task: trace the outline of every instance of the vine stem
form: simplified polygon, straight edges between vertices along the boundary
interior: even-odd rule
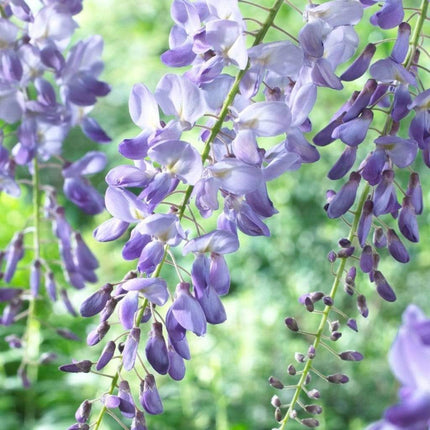
[[[37,310],[37,298],[30,295],[27,317],[27,323],[23,337],[24,343],[25,341],[22,361],[19,368],[18,373],[23,372],[23,374],[27,373],[27,376],[30,381],[36,381],[38,374],[38,361],[37,359],[39,355],[41,338],[40,333],[40,321],[36,318]],[[33,237],[34,259],[40,261],[41,254],[40,211],[40,186],[39,163],[36,155],[33,161],[33,168],[34,170],[32,179],[33,197],[33,202],[32,200],[34,225]],[[26,403],[26,420],[32,420],[34,413],[34,404],[33,393],[30,393]]]
[[[202,165],[208,159],[212,143],[221,130],[223,124],[229,112],[230,107],[239,91],[239,87],[240,83],[250,66],[249,60],[246,67],[238,73],[230,91],[225,100],[218,118],[212,128],[201,155]],[[262,27],[258,32],[253,42],[252,46],[256,46],[262,42],[269,29],[272,25],[280,9],[285,0],[276,0],[271,9],[268,9],[268,15]],[[178,218],[181,220],[188,204],[194,187],[190,184],[186,190],[181,204],[178,211]],[[163,258],[152,275],[152,277],[158,277],[166,260],[169,247],[166,244]],[[117,384],[122,367],[122,363],[114,376],[108,393],[112,394]],[[103,406],[94,425],[94,430],[98,430],[101,424],[107,408]],[[135,322],[136,327],[139,325],[148,302],[146,299],[137,316]]]
[[[429,0],[422,0],[420,8],[420,13],[418,21],[415,27],[411,42],[410,43],[410,47],[407,58],[404,63],[405,68],[408,69],[411,65],[417,48],[419,44],[419,40],[424,23],[426,19],[429,4]]]
[[[303,389],[305,383],[308,375],[312,368],[312,364],[313,360],[308,359],[304,367],[286,415],[282,421],[279,430],[283,430],[290,418],[290,415],[299,399],[300,394]],[[370,185],[366,183],[366,185],[362,191],[358,203],[348,237],[348,239],[352,242],[356,234],[360,218],[364,204],[370,191]],[[316,351],[322,339],[323,332],[328,319],[329,314],[331,310],[331,306],[325,306],[325,307],[321,314],[321,320],[314,339],[313,346]],[[347,259],[343,258],[336,272],[335,278],[332,285],[329,296],[334,300],[341,280],[344,274]]]

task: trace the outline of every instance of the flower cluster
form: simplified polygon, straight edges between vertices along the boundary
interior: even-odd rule
[[[363,6],[356,0],[335,0],[306,7],[306,23],[296,39],[274,24],[274,20],[284,1],[277,0],[263,23],[258,22],[256,32],[248,31],[236,1],[200,1],[174,0],[171,13],[174,23],[169,40],[170,49],[162,55],[163,62],[170,67],[191,66],[183,75],[169,73],[162,77],[153,93],[143,84],[136,84],[131,91],[129,106],[132,120],[142,130],[137,136],[120,142],[119,153],[134,163],[117,166],[107,174],[106,207],[112,217],[97,228],[94,234],[98,241],[113,241],[130,232],[122,251],[124,260],[136,260],[136,268],[119,281],[106,284],[85,300],[80,313],[87,318],[99,314],[101,323],[88,335],[87,343],[94,346],[103,339],[117,318],[126,332],[107,342],[96,363],[84,360],[61,366],[65,372],[88,372],[102,369],[113,360],[119,360],[109,391],[99,399],[85,400],[83,406],[101,400],[102,410],[93,425],[98,429],[106,411],[111,415],[116,407],[124,417],[133,418],[132,429],[145,428],[143,411],[158,415],[163,409],[153,373],[168,374],[175,380],[183,379],[185,371],[184,361],[191,358],[186,335],[191,332],[198,336],[204,335],[208,325],[225,322],[226,314],[220,298],[229,292],[230,276],[224,255],[239,249],[239,231],[249,236],[269,236],[270,232],[264,221],[277,212],[268,196],[267,183],[284,173],[319,160],[319,153],[304,135],[313,129],[309,115],[317,100],[318,86],[341,91],[344,81],[356,80],[367,70],[375,49],[373,44],[356,58],[351,67],[341,75],[336,69],[355,55],[359,39],[354,27],[362,18]],[[313,140],[316,145],[323,146],[341,136],[352,153],[363,140],[373,116],[370,99],[378,84],[373,79],[335,117],[332,123]],[[327,211],[331,218],[341,217],[353,204],[362,173],[354,172],[346,186],[338,193],[331,192]],[[139,407],[135,403],[126,371],[144,372],[139,389]],[[330,307],[335,296],[315,293],[302,298],[306,307],[312,311],[314,302],[322,299]],[[216,228],[208,232],[199,224],[191,207],[192,200],[202,218],[216,217]],[[160,272],[166,265],[175,267],[178,281],[174,292]],[[342,252],[333,255],[333,260],[339,257],[345,262],[354,252],[351,238],[342,242]],[[396,150],[382,138],[376,144],[381,148],[385,164]],[[263,42],[270,27],[289,37],[273,42]],[[177,263],[178,248],[184,256],[193,255],[190,272]],[[91,413],[81,414],[82,404],[73,428],[86,428]],[[373,265],[369,271],[383,291],[387,284],[381,273]],[[360,361],[362,355],[354,350],[338,354],[344,360]],[[336,383],[347,382],[347,376],[336,374],[327,379]],[[351,267],[348,274],[349,285],[354,286],[355,268]],[[367,311],[364,295],[357,299],[364,315]],[[143,340],[142,333],[147,322],[151,324],[149,336]],[[287,325],[295,331],[300,331],[294,319],[288,319]],[[405,39],[400,36],[397,51],[399,56]],[[317,421],[305,417],[303,424],[311,426]],[[310,359],[315,356],[316,345],[307,352]],[[349,328],[357,329],[355,320],[348,319]],[[399,57],[394,62],[409,72]],[[272,378],[271,383],[278,388],[284,384]],[[333,323],[333,337],[341,335]],[[351,169],[342,163],[344,172],[339,179]],[[140,351],[143,342],[146,361]],[[364,244],[368,233],[362,232]]]
[[[0,302],[6,302],[0,321],[2,325],[9,326],[20,316],[34,319],[36,301],[42,298],[41,286],[44,282],[46,294],[52,302],[57,300],[58,271],[44,258],[41,246],[43,223],[47,223],[57,241],[65,282],[78,289],[84,288],[86,282],[95,282],[98,263],[79,232],[74,230],[66,219],[65,210],[57,200],[57,184],[50,183],[50,176],[45,174],[47,168],[59,170],[63,179],[63,192],[66,198],[88,214],[99,214],[104,208],[103,198],[91,185],[86,176],[101,171],[106,165],[106,157],[102,152],[92,151],[77,160],[67,160],[63,155],[65,139],[72,128],[79,126],[87,137],[99,143],[108,143],[110,139],[97,122],[89,116],[98,98],[107,95],[111,89],[106,83],[98,79],[103,69],[101,58],[103,42],[100,36],[94,36],[70,46],[70,39],[78,26],[73,17],[82,10],[82,1],[45,0],[33,9],[23,0],[1,0],[0,8],[0,191],[19,198],[24,185],[30,185],[33,196],[33,216],[22,229],[16,232],[1,255],[2,288],[0,288]],[[20,262],[31,259],[27,287],[17,287],[15,274]],[[31,334],[27,331],[21,336],[9,337],[11,347],[29,347]],[[77,315],[68,298],[66,289],[61,288],[60,295],[70,313]],[[25,371],[29,357],[22,361],[19,371],[26,386]],[[57,333],[67,338],[75,338],[70,332],[60,329]],[[24,310],[26,301],[30,305]]]
[[[341,179],[351,171],[348,179],[338,191],[331,190],[327,191],[326,213],[329,218],[342,218],[350,227],[349,236],[339,239],[339,250],[329,252],[328,258],[335,277],[331,291],[327,294],[319,291],[303,295],[299,300],[309,312],[313,312],[319,302],[323,303],[321,323],[315,333],[300,329],[294,318],[288,317],[285,321],[288,328],[293,331],[312,335],[314,339],[307,356],[300,354],[299,363],[305,363],[291,403],[282,406],[287,408],[285,415],[280,411],[281,403],[277,397],[272,401],[275,408],[275,416],[283,429],[290,419],[296,419],[309,428],[319,426],[317,419],[309,418],[299,420],[295,406],[300,405],[299,396],[302,390],[311,398],[316,398],[305,387],[308,383],[307,379],[311,371],[331,383],[344,383],[348,381],[347,375],[325,376],[315,370],[313,362],[314,352],[320,344],[343,360],[357,361],[363,358],[357,351],[349,351],[338,354],[323,339],[335,342],[342,336],[338,319],[344,320],[346,326],[358,332],[357,322],[335,307],[335,297],[341,281],[348,296],[355,296],[358,310],[365,319],[369,312],[364,295],[356,287],[357,266],[375,285],[377,293],[387,302],[396,301],[396,294],[379,268],[384,247],[395,261],[406,264],[410,259],[408,251],[399,235],[411,242],[418,242],[419,236],[417,217],[423,210],[422,191],[418,173],[411,168],[420,150],[428,167],[429,142],[428,121],[429,117],[428,102],[430,91],[423,86],[420,74],[421,31],[428,10],[428,2],[423,2],[418,14],[413,33],[409,22],[403,22],[404,12],[401,1],[388,2],[371,17],[371,23],[383,29],[397,28],[397,35],[389,57],[371,62],[377,50],[376,44],[369,43],[363,51],[340,76],[340,81],[356,81],[368,72],[370,76],[360,90],[355,92],[333,116],[329,124],[316,134],[313,139],[315,145],[324,147],[339,139],[343,144],[343,152],[328,173],[328,178],[334,181]],[[403,186],[395,178],[398,170],[406,168],[410,170],[408,186]],[[271,384],[276,388],[283,388],[283,383],[277,380]],[[305,407],[305,413],[320,414],[320,408],[316,412]],[[298,373],[292,364],[289,370],[290,376]],[[375,3],[362,1],[363,5],[370,6]],[[334,266],[336,259],[339,263],[334,272]],[[403,194],[400,203],[398,193]],[[397,224],[398,234],[392,220]],[[356,210],[351,210],[356,202]],[[330,2],[324,5],[329,8]]]

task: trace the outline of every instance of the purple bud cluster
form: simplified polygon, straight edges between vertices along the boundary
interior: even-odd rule
[[[78,26],[73,17],[82,10],[82,0],[46,0],[30,5],[23,0],[0,0],[0,191],[20,198],[22,185],[31,185],[33,195],[33,217],[22,230],[17,231],[1,254],[0,271],[3,283],[14,287],[0,286],[0,301],[6,303],[0,318],[1,325],[11,325],[27,303],[39,300],[46,295],[52,301],[56,301],[59,294],[70,314],[77,315],[63,286],[57,293],[60,284],[69,284],[78,289],[84,288],[86,282],[97,282],[95,271],[99,264],[79,232],[73,230],[66,217],[64,207],[57,201],[57,184],[51,184],[45,169],[54,169],[61,172],[64,196],[88,214],[99,214],[104,208],[103,198],[91,185],[86,176],[103,170],[107,161],[104,153],[93,151],[74,161],[64,158],[63,153],[69,131],[78,125],[88,138],[99,143],[108,143],[110,139],[97,122],[88,115],[99,98],[108,94],[111,88],[98,78],[104,68],[101,59],[103,44],[101,37],[94,36],[70,46],[71,37]],[[53,267],[54,263],[44,258],[41,245],[42,235],[46,230],[44,224],[50,226],[58,246],[63,275]],[[16,272],[23,258],[31,259],[27,287],[16,288]],[[24,380],[27,363],[23,362],[20,369]],[[26,348],[27,342],[13,341],[14,346],[21,344]],[[61,328],[57,332],[67,338],[75,337],[60,333]],[[32,318],[33,309],[27,314]],[[52,241],[49,236],[42,240]]]

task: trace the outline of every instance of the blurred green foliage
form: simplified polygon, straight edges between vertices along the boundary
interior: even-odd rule
[[[147,418],[150,430],[261,430],[275,427],[270,398],[276,391],[266,382],[269,376],[274,375],[293,384],[296,380],[285,375],[288,364],[294,361],[294,351],[306,352],[306,340],[290,334],[283,323],[285,316],[294,315],[300,324],[311,329],[319,323],[318,317],[307,313],[296,300],[302,293],[318,290],[328,291],[333,280],[326,254],[347,231],[347,226],[336,220],[327,220],[323,209],[326,188],[339,187],[324,176],[342,150],[338,142],[327,148],[321,148],[321,160],[314,165],[305,165],[299,171],[289,173],[270,184],[270,194],[279,214],[267,221],[273,235],[269,238],[241,237],[241,250],[228,258],[232,279],[231,293],[224,300],[228,316],[227,323],[211,327],[204,338],[189,337],[192,354],[184,381],[177,383],[164,376],[157,378],[166,413],[161,416]],[[398,300],[394,305],[382,302],[364,276],[358,275],[357,286],[368,298],[370,313],[368,320],[358,318],[359,334],[346,331],[337,346],[341,350],[358,349],[367,357],[361,364],[341,363],[324,350],[318,351],[317,367],[324,373],[346,372],[352,381],[345,386],[330,386],[315,379],[311,383],[321,390],[324,409],[320,428],[330,430],[359,430],[380,417],[384,408],[395,400],[397,385],[387,366],[386,355],[400,322],[401,313],[408,303],[415,302],[430,316],[428,285],[430,273],[430,214],[426,212],[419,220],[422,240],[418,245],[408,244],[412,262],[404,266],[394,264],[386,253],[381,256],[381,268],[397,292]],[[80,25],[76,39],[97,33],[105,39],[105,70],[103,78],[112,85],[112,93],[97,105],[94,115],[113,138],[113,144],[104,147],[110,159],[111,166],[125,162],[117,155],[117,145],[122,138],[136,135],[138,131],[129,118],[127,103],[131,86],[136,82],[145,82],[152,90],[165,69],[158,57],[167,48],[170,25],[169,0],[122,0],[86,0],[83,14],[77,17]],[[15,375],[20,359],[20,350],[10,350],[3,339],[7,335],[24,329],[21,325],[1,329],[0,340],[0,406],[1,428],[11,430],[61,430],[72,423],[75,410],[84,398],[94,398],[108,389],[109,381],[93,375],[65,375],[57,370],[57,366],[75,359],[97,359],[103,345],[88,349],[85,344],[86,335],[97,323],[97,319],[83,320],[67,315],[60,303],[52,308],[39,305],[38,315],[45,323],[41,349],[61,351],[56,362],[39,368],[38,383],[24,391]],[[119,280],[133,265],[122,262],[119,244],[98,244],[91,237],[92,229],[107,217],[106,213],[92,220],[70,205],[66,206],[75,228],[79,227],[101,262],[99,286],[105,282]],[[19,201],[1,194],[0,203],[4,209],[0,214],[0,244],[3,249],[11,238],[14,229],[23,227],[31,213],[27,194]],[[316,131],[323,126],[344,100],[344,93],[319,90],[319,110],[314,111],[311,118]],[[277,24],[295,35],[303,21],[297,13],[286,9]],[[361,46],[382,37],[365,19],[358,29],[363,36]],[[70,149],[74,154],[87,150],[88,144],[81,132],[77,131],[69,138]],[[80,335],[82,342],[71,342],[58,337],[50,327],[56,328],[65,326]],[[341,293],[338,307],[353,316],[357,314],[353,299]],[[429,181],[424,167],[419,164],[427,208],[430,202]],[[77,306],[91,291],[71,292],[72,300]],[[118,424],[106,416],[102,429],[119,429]],[[378,48],[378,55],[385,56],[391,47],[387,44]],[[96,186],[102,191],[104,187],[103,175],[99,175]],[[26,274],[18,273],[17,284],[26,282]],[[277,393],[287,403],[289,396]],[[256,11],[245,7],[251,17]],[[291,429],[302,427],[292,424]],[[44,253],[51,252],[48,245]]]

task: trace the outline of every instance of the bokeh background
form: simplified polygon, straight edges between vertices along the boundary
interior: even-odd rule
[[[304,311],[297,299],[304,292],[317,290],[328,291],[332,281],[326,255],[348,231],[339,220],[328,220],[323,210],[326,189],[340,187],[326,179],[326,174],[343,149],[339,142],[321,149],[321,160],[313,165],[306,165],[296,172],[290,172],[270,184],[270,194],[279,214],[267,221],[273,235],[269,238],[241,238],[241,250],[228,258],[232,279],[231,292],[224,300],[229,320],[220,326],[212,326],[204,338],[189,337],[192,354],[184,381],[177,383],[164,376],[157,379],[165,409],[164,415],[147,418],[150,430],[266,430],[275,426],[270,398],[276,392],[266,381],[272,374],[288,382],[286,370],[296,351],[306,352],[307,340],[290,334],[283,323],[285,316],[294,315],[301,325],[317,326],[319,318]],[[345,386],[331,386],[314,378],[312,384],[321,390],[324,412],[320,418],[322,430],[359,430],[380,417],[384,409],[396,399],[397,384],[388,367],[386,356],[401,320],[401,314],[408,303],[416,303],[430,316],[429,286],[430,270],[430,214],[426,212],[419,219],[422,241],[417,245],[408,244],[412,262],[406,265],[396,264],[383,252],[380,267],[395,289],[399,300],[391,305],[382,301],[364,276],[358,275],[357,286],[367,296],[370,309],[369,319],[358,318],[359,334],[346,330],[338,346],[339,350],[358,349],[367,358],[359,364],[340,362],[322,350],[315,365],[323,372],[332,373],[340,371],[349,375],[352,381]],[[77,16],[80,27],[74,39],[100,33],[105,40],[105,71],[102,77],[113,86],[111,94],[97,104],[93,114],[113,138],[112,144],[104,147],[112,166],[122,163],[117,150],[118,142],[139,132],[128,116],[128,95],[134,82],[143,82],[153,90],[165,69],[158,56],[168,48],[168,34],[171,24],[169,13],[170,0],[85,0],[83,13]],[[66,314],[61,304],[56,304],[53,309],[40,307],[40,318],[53,327],[68,327],[83,339],[79,342],[66,341],[45,327],[42,333],[42,349],[60,351],[57,361],[39,369],[38,383],[28,390],[22,390],[20,381],[15,375],[20,359],[20,351],[9,349],[3,337],[12,332],[18,332],[23,327],[0,328],[0,427],[9,430],[63,430],[73,423],[74,412],[84,398],[94,398],[108,389],[109,381],[92,375],[65,375],[57,370],[58,366],[74,359],[97,359],[103,344],[90,349],[85,346],[86,334],[97,325],[97,318],[87,320],[77,319]],[[85,297],[105,282],[118,280],[133,266],[123,263],[119,244],[99,244],[92,239],[92,230],[109,216],[103,214],[94,219],[86,217],[71,205],[64,202],[74,227],[79,228],[100,260],[99,283],[86,291],[70,294],[77,308]],[[18,201],[0,195],[0,247],[5,248],[15,228],[21,228],[30,215],[29,196]],[[319,90],[319,104],[311,116],[315,131],[320,129],[343,102],[346,93]],[[298,14],[286,8],[276,23],[296,35],[303,22]],[[358,27],[362,48],[369,42],[387,38],[364,20]],[[89,143],[79,130],[69,137],[68,150],[78,155],[88,150]],[[354,300],[342,293],[337,306],[353,317],[357,315]],[[428,174],[421,162],[414,167],[421,173],[427,208],[430,199]],[[102,427],[106,430],[121,428],[107,416]],[[99,191],[105,190],[104,175],[93,178]],[[378,56],[388,55],[390,43],[378,47]],[[256,17],[259,11],[244,6],[245,15]],[[17,274],[19,282],[26,282],[26,274]],[[277,393],[287,403],[289,394]],[[352,89],[357,89],[365,80],[353,84]],[[297,424],[291,424],[291,429],[302,428]],[[302,9],[305,2],[296,1]]]

